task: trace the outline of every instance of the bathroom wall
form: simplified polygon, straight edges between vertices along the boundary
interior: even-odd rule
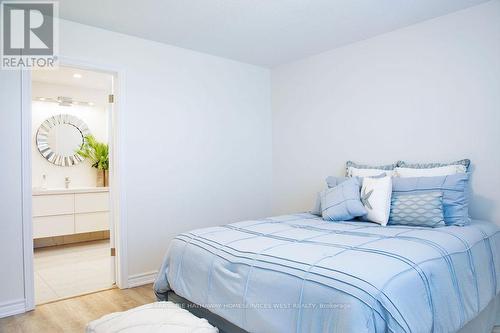
[[[47,187],[52,188],[60,188],[65,186],[64,177],[69,177],[71,182],[70,187],[91,187],[96,186],[96,169],[91,167],[90,162],[85,161],[75,166],[69,167],[63,167],[55,165],[47,161],[39,152],[36,146],[36,133],[41,123],[46,119],[54,115],[61,114],[69,114],[77,117],[83,120],[88,126],[91,132],[99,141],[108,142],[108,129],[107,92],[103,90],[92,89],[47,83],[43,82],[33,82],[32,125],[32,185],[34,189],[42,186],[42,176],[44,173],[47,177]],[[74,106],[60,106],[56,103],[36,100],[38,97],[55,98],[58,96],[72,97],[76,101],[94,102],[94,106],[72,105]]]

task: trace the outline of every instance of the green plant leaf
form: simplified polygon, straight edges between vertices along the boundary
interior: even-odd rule
[[[86,159],[89,159],[92,165],[92,167],[103,170],[108,170],[109,166],[109,145],[98,141],[92,135],[88,135],[84,137],[84,142],[79,150],[75,152]]]

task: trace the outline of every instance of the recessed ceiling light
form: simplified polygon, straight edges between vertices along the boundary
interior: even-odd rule
[[[74,73],[73,76],[73,78],[79,79],[82,78],[82,75],[78,73]]]
[[[88,104],[89,106],[93,106],[95,104],[93,102],[89,102]]]
[[[46,98],[42,97],[37,98],[41,101],[45,101],[45,99]]]

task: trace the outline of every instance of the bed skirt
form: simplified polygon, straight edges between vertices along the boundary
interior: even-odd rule
[[[500,295],[497,295],[489,304],[484,310],[479,313],[479,315],[469,322],[461,329],[457,333],[476,333],[478,332],[491,333],[494,326],[500,326]]]
[[[178,304],[182,308],[187,310],[196,316],[200,318],[205,318],[212,325],[218,328],[220,333],[249,333],[223,318],[213,313],[207,309],[196,304],[176,294],[172,291],[169,291],[167,295],[168,301]]]

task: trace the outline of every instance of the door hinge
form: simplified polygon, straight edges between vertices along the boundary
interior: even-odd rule
[[[114,257],[116,256],[116,249],[114,248],[109,249],[111,250],[111,256]]]
[[[109,96],[108,94],[108,102],[110,103],[114,103],[114,94],[110,94]]]

